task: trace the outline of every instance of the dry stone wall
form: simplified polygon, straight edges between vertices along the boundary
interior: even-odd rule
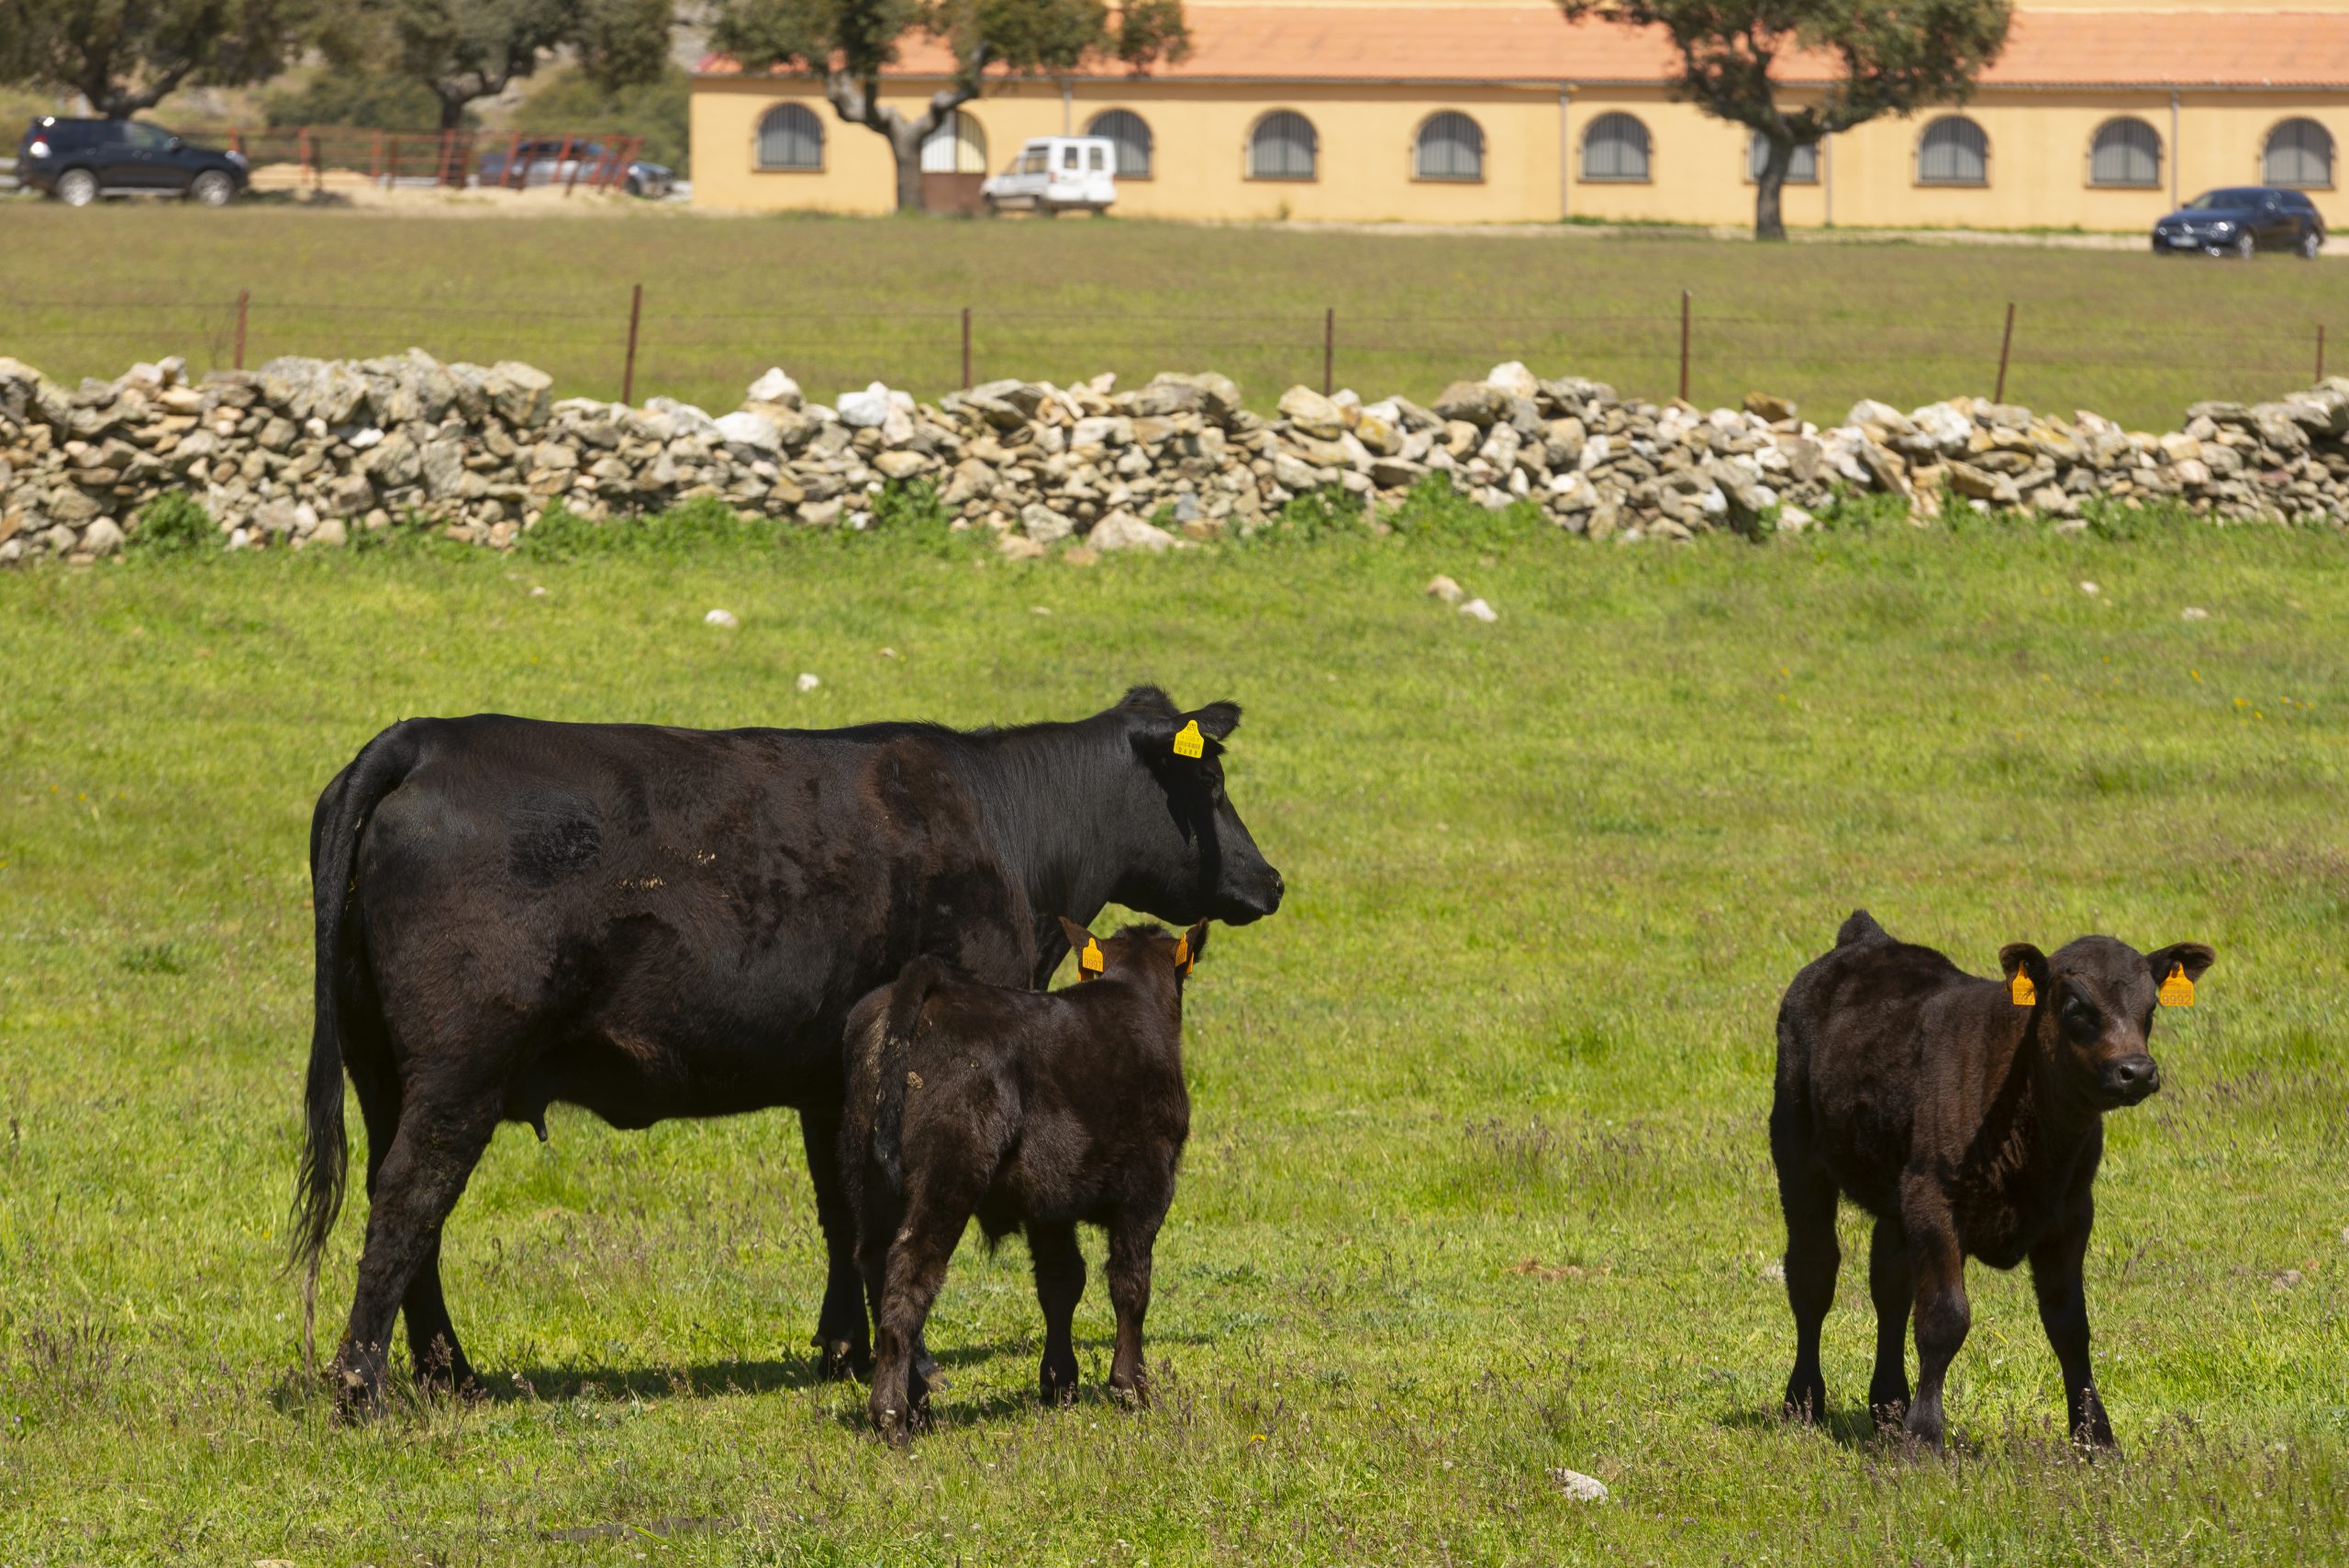
[[[1823,428],[1784,400],[1754,394],[1738,409],[1642,403],[1582,378],[1542,379],[1514,361],[1450,387],[1431,406],[1291,387],[1269,418],[1250,411],[1224,375],[1170,373],[1122,391],[1109,375],[1070,386],[1002,380],[927,403],[878,384],[817,405],[779,368],[753,382],[741,407],[720,416],[658,396],[640,407],[551,395],[550,376],[524,363],[445,363],[417,351],[353,362],[292,358],[191,381],[176,358],[67,390],[19,361],[0,357],[0,564],[42,557],[98,558],[122,550],[150,501],[184,491],[207,508],[228,549],[339,545],[362,530],[417,521],[487,547],[508,548],[551,506],[615,524],[699,498],[813,527],[863,527],[874,495],[890,482],[929,482],[960,526],[992,529],[1007,555],[1039,556],[1059,548],[1150,549],[1263,527],[1290,498],[1320,493],[1388,505],[1431,481],[1491,509],[1530,502],[1567,530],[1597,539],[1686,539],[1708,530],[1797,531],[1838,493],[1887,493],[1928,524],[1953,505],[2076,517],[2089,500],[2176,503],[2214,519],[2349,526],[2349,377],[2265,404],[2197,404],[2177,431],[2134,433],[2092,413],[2058,416],[1962,397],[1905,412],[1868,400]]]

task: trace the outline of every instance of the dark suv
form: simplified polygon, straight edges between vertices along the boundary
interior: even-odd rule
[[[227,204],[247,186],[248,170],[241,155],[195,147],[182,137],[147,122],[43,117],[31,120],[19,149],[17,170],[19,183],[74,206],[86,206],[104,193],[175,194],[214,207]]]
[[[2192,251],[2249,259],[2259,250],[2288,250],[2310,261],[2316,259],[2327,237],[2323,221],[2310,197],[2301,191],[2276,187],[2226,187],[2205,192],[2154,224],[2151,244],[2156,254]]]

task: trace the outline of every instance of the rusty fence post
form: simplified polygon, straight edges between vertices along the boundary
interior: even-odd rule
[[[1332,395],[1334,389],[1334,332],[1335,312],[1333,305],[1325,308],[1323,354],[1323,395]]]
[[[2003,403],[2009,367],[2015,315],[2015,304],[2009,300],[2007,305],[1993,403]]]
[[[2314,381],[2321,383],[2325,377],[2325,366],[2326,327],[2321,323],[2318,323],[2316,332],[2315,373]]]
[[[234,369],[243,371],[245,363],[250,293],[248,289],[239,291],[236,306],[234,334]]]
[[[1681,290],[1678,381],[1678,398],[1684,402],[1688,400],[1690,386],[1691,295],[1687,289]]]
[[[640,282],[632,285],[623,381],[623,403],[633,407],[633,384],[637,357],[643,284]]]
[[[974,386],[972,327],[972,307],[966,305],[961,308],[961,363],[962,389],[967,393]]]

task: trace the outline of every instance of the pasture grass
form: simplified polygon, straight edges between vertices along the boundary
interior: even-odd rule
[[[2349,1049],[2343,1049],[2349,563],[2336,538],[2191,526],[2061,538],[2032,524],[1624,549],[1438,519],[1378,540],[1352,528],[1096,566],[1004,566],[959,540],[796,539],[783,549],[680,532],[665,551],[507,558],[415,546],[0,575],[0,1555],[12,1563],[1024,1562],[2291,1563],[2337,1559],[2349,1529]],[[1032,1405],[1040,1329],[1020,1247],[963,1248],[933,1319],[942,1429],[904,1458],[863,1435],[862,1388],[809,1382],[822,1262],[796,1126],[780,1113],[620,1133],[558,1106],[549,1145],[505,1129],[450,1226],[452,1310],[493,1398],[418,1404],[344,1430],[299,1365],[297,1286],[278,1275],[312,995],[305,832],[316,792],[372,732],[402,715],[490,710],[696,725],[1009,721],[1090,713],[1141,680],[1248,707],[1229,760],[1232,794],[1293,891],[1278,917],[1221,935],[1189,995],[1195,1129],[1150,1320],[1159,1405],[1134,1415],[1103,1398],[1111,1318],[1097,1271],[1077,1319],[1087,1395],[1068,1413]],[[2007,940],[2209,940],[2221,954],[2194,1008],[2161,1016],[2162,1095],[2113,1120],[2088,1277],[2099,1369],[2128,1458],[2086,1464],[2065,1447],[2055,1374],[2023,1278],[1972,1269],[1976,1325],[1951,1383],[1952,1457],[1921,1461],[1866,1431],[1865,1232],[1847,1214],[1825,1429],[1787,1429],[1774,1415],[1791,1351],[1764,1129],[1776,995],[1855,904],[1982,971]],[[330,1343],[346,1306],[364,1204],[355,1198],[331,1245],[319,1328]],[[1499,607],[1484,627],[1422,595],[1440,570]],[[1568,1501],[1554,1468],[1598,1475],[1609,1502]]]
[[[1657,401],[1677,390],[1681,291],[1691,294],[1691,397],[1709,406],[1759,389],[1792,395],[1830,424],[1864,395],[1900,405],[1994,391],[2005,305],[2018,307],[2008,398],[2054,411],[2094,408],[2141,429],[2174,428],[2195,400],[2276,397],[2314,377],[2317,325],[2329,322],[2338,371],[2349,335],[2337,266],[2272,256],[2236,265],[2118,251],[1872,242],[1768,247],[1685,233],[1393,234],[1148,222],[722,217],[670,209],[588,217],[429,217],[249,205],[215,214],[175,204],[116,204],[78,211],[23,202],[0,225],[0,348],[69,382],[177,351],[201,369],[232,362],[236,297],[251,292],[247,364],[285,353],[349,357],[423,348],[446,359],[524,359],[551,372],[562,395],[620,395],[631,284],[646,288],[635,389],[727,410],[767,365],[783,364],[823,400],[877,378],[930,397],[961,384],[961,309],[972,307],[974,375],[1073,381],[1112,370],[1130,384],[1163,370],[1222,370],[1263,409],[1292,384],[1321,384],[1326,310],[1335,309],[1334,380],[1365,395],[1431,398],[1449,382],[1519,358],[1543,374],[1588,374]]]

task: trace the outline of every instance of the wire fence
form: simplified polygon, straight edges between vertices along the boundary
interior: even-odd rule
[[[657,393],[727,408],[765,367],[784,365],[818,399],[876,380],[928,396],[997,378],[1072,382],[1113,370],[1126,385],[1163,370],[1219,370],[1263,408],[1293,384],[1430,398],[1445,384],[1517,359],[1542,373],[1608,380],[1628,395],[1731,404],[1755,388],[1802,397],[1831,420],[1860,395],[1907,406],[1966,392],[2055,410],[2091,408],[2153,428],[2203,398],[2271,398],[2326,374],[2326,326],[2040,319],[2009,305],[1968,316],[1808,321],[1709,311],[1687,293],[1653,314],[1523,316],[1312,312],[1152,314],[924,303],[878,309],[868,292],[837,301],[803,292],[787,311],[699,311],[636,286],[595,302],[545,298],[405,303],[242,294],[234,298],[17,297],[0,303],[0,350],[58,374],[114,375],[132,361],[181,353],[195,370],[257,365],[280,353],[356,359],[418,347],[444,360],[526,360],[553,375],[559,395],[634,399]]]

